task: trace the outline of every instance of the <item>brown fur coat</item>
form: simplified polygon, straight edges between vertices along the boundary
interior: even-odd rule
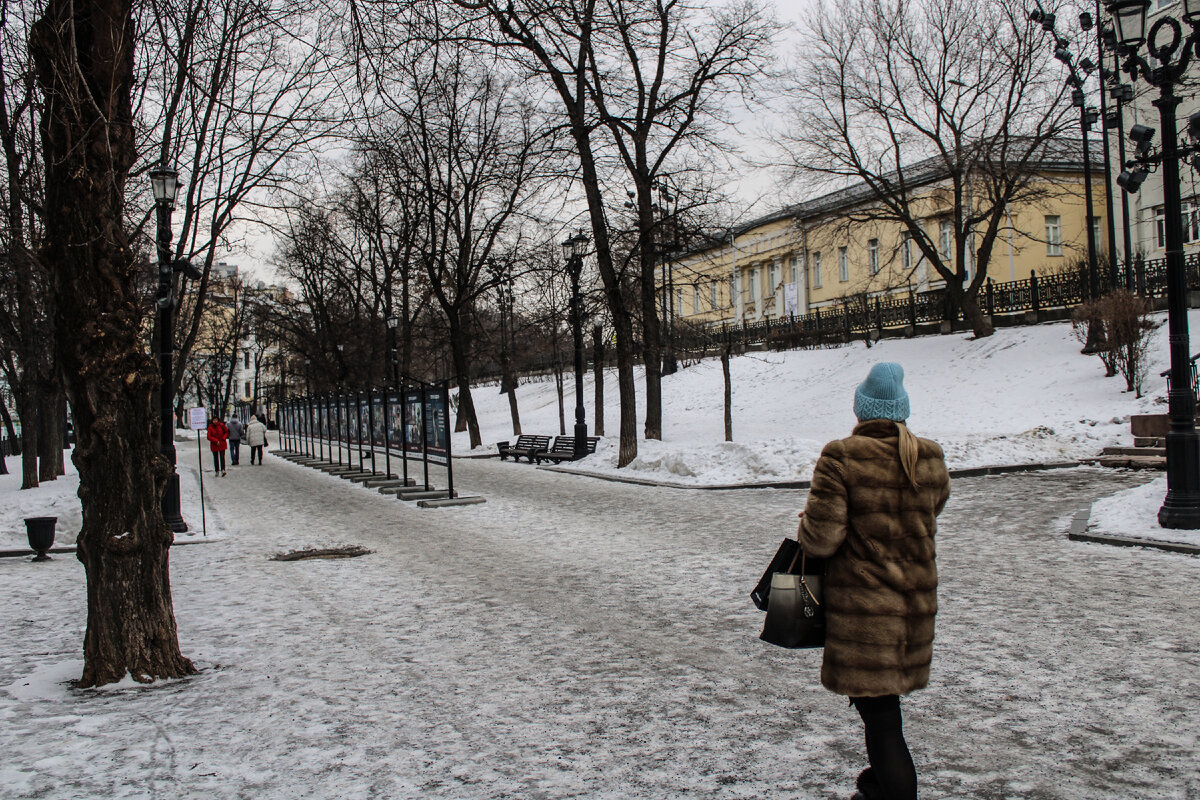
[[[816,464],[799,538],[806,554],[829,558],[824,592],[828,631],[820,680],[828,690],[851,697],[905,694],[928,684],[937,607],[935,548],[936,519],[949,497],[949,476],[940,447],[932,441],[918,438],[918,458],[915,475],[920,488],[914,491],[900,464],[897,423],[886,420],[869,420],[857,424],[850,437],[827,444]]]

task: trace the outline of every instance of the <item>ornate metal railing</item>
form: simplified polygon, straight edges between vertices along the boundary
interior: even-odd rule
[[[946,290],[940,288],[928,291],[877,297],[858,296],[805,315],[704,327],[677,327],[674,344],[677,353],[698,353],[720,345],[745,346],[765,344],[780,349],[830,346],[904,327],[962,321],[962,311],[954,307]],[[987,279],[979,294],[980,310],[989,316],[1074,308],[1092,296],[1086,269],[1039,275],[1034,271],[1029,278],[1003,282]],[[1117,275],[1120,286],[1131,285],[1136,294],[1152,299],[1164,297],[1166,290],[1166,259],[1153,259],[1124,264]],[[1188,290],[1200,290],[1200,254],[1188,254],[1185,263]],[[1098,281],[1100,294],[1110,289],[1109,275],[1102,275]]]

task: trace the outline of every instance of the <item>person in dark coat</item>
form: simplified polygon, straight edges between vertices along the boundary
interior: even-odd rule
[[[229,432],[225,423],[218,418],[214,418],[209,423],[206,432],[212,454],[215,472],[218,477],[226,475],[225,456]]]
[[[231,416],[227,426],[228,431],[229,463],[232,466],[239,465],[240,445],[243,433],[243,426],[240,420],[235,416]]]
[[[815,467],[810,492],[797,535],[806,554],[828,559],[823,601],[826,614],[826,637],[820,681],[829,691],[848,696],[864,721],[869,768],[860,775],[854,800],[916,800],[917,774],[903,734],[899,696],[925,687],[929,679],[937,607],[936,520],[949,498],[949,477],[941,448],[933,441],[917,438],[908,430],[909,398],[903,386],[903,369],[898,363],[876,364],[855,393],[854,410],[859,421],[850,437],[826,444]]]

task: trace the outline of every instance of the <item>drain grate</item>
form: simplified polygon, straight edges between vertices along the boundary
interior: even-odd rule
[[[374,552],[362,546],[347,546],[335,548],[307,549],[278,554],[271,558],[276,561],[293,561],[313,559],[331,559],[360,557]]]

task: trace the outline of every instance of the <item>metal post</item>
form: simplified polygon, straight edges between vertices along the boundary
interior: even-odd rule
[[[1191,381],[1186,277],[1182,243],[1181,202],[1176,119],[1176,109],[1181,99],[1174,94],[1174,81],[1163,81],[1159,98],[1152,103],[1159,109],[1162,138],[1162,179],[1164,204],[1170,364],[1171,368],[1168,395],[1168,411],[1170,427],[1166,436],[1167,478],[1168,489],[1164,502],[1158,513],[1158,521],[1165,528],[1194,530],[1200,528],[1200,440],[1195,425],[1196,402]]]
[[[164,522],[175,533],[187,532],[188,527],[181,514],[179,478],[176,468],[176,450],[174,442],[174,401],[172,360],[174,339],[173,269],[171,262],[171,204],[161,200],[157,205],[157,249],[159,276],[159,285],[157,323],[159,348],[160,386],[160,453],[169,462],[170,470],[162,493],[161,508]]]
[[[587,428],[584,409],[583,388],[583,350],[580,287],[580,275],[582,267],[582,256],[575,255],[570,259],[569,268],[572,294],[570,315],[573,332],[575,383],[575,417],[573,451],[573,459],[577,460],[587,455]]]

